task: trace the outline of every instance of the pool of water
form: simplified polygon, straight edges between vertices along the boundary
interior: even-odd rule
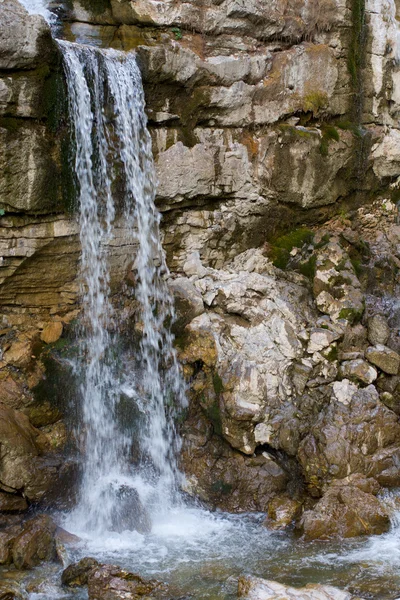
[[[92,556],[103,562],[116,564],[143,576],[169,582],[173,594],[202,600],[236,599],[237,579],[242,574],[251,574],[296,586],[312,583],[330,584],[372,600],[398,600],[400,596],[400,512],[393,508],[391,530],[385,535],[335,542],[304,542],[292,533],[270,531],[263,526],[264,515],[232,515],[195,508],[182,507],[154,517],[151,535],[143,535],[133,532],[109,533],[93,538],[82,532],[72,531],[82,538],[78,544],[67,548],[69,560],[74,561],[86,556]],[[33,570],[26,585],[30,600],[79,600],[87,598],[86,590],[65,591],[59,586],[60,566],[47,565]],[[389,505],[395,504],[397,495],[386,494],[386,500]],[[59,515],[58,520],[62,526],[69,519]],[[9,572],[5,577],[14,575]]]

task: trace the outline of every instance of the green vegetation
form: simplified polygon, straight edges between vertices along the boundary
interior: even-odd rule
[[[175,39],[177,40],[181,40],[183,38],[183,34],[180,28],[178,27],[175,27],[171,28],[171,33],[172,31],[175,35]]]
[[[321,129],[322,133],[322,137],[320,147],[320,151],[323,156],[328,156],[329,145],[330,141],[340,141],[340,136],[338,130],[332,125],[324,124]]]
[[[316,264],[317,258],[316,254],[312,254],[312,255],[308,260],[308,261],[301,263],[299,269],[301,274],[305,276],[310,279],[313,279],[315,275],[316,269]]]
[[[309,93],[304,97],[303,102],[303,108],[304,112],[311,112],[315,118],[321,110],[327,108],[328,104],[328,98],[326,93],[320,92],[318,91],[314,91]]]
[[[286,269],[290,259],[290,252],[295,248],[301,248],[306,244],[312,243],[313,237],[313,232],[305,228],[301,228],[279,237],[271,242],[271,249],[269,255],[275,267],[285,270]]]

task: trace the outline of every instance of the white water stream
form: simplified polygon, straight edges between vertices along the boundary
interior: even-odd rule
[[[185,395],[170,332],[166,324],[173,317],[173,305],[165,279],[168,274],[159,233],[159,215],[154,205],[155,179],[150,137],[147,130],[141,76],[133,54],[93,48],[60,41],[68,90],[69,110],[75,144],[75,170],[79,192],[78,200],[81,248],[81,290],[83,313],[83,351],[79,366],[83,407],[81,429],[84,440],[83,478],[78,506],[68,518],[69,527],[99,534],[105,531],[135,529],[133,521],[142,518],[135,505],[137,493],[152,511],[167,510],[179,501],[179,472],[176,465],[177,440],[172,419],[173,407],[185,405]],[[116,217],[124,221],[125,238],[121,242],[128,247],[136,246],[133,270],[141,331],[140,341],[134,351],[140,370],[128,373],[121,368],[121,324],[111,301],[109,252],[114,242]],[[132,440],[118,421],[117,412],[123,390],[144,417],[138,432],[141,458],[138,468],[131,467],[129,458]],[[120,195],[113,193],[117,175],[124,188]],[[131,527],[127,513],[132,510]]]

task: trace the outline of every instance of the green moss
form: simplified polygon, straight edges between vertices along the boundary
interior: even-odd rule
[[[337,345],[332,345],[332,346],[328,348],[328,350],[322,355],[330,362],[335,362],[338,358],[338,349]]]
[[[332,141],[340,141],[340,136],[338,130],[332,125],[323,125],[321,129],[322,133],[322,137],[320,147],[320,152],[323,156],[327,156],[329,152],[329,143]]]
[[[353,267],[355,272],[358,277],[362,275],[363,271],[361,260],[354,258],[350,258],[350,261]]]
[[[213,384],[214,390],[218,397],[223,391],[223,383],[221,377],[217,374],[219,373],[214,373],[213,378]]]
[[[213,493],[227,495],[231,493],[232,489],[232,485],[227,483],[222,480],[218,480],[211,485],[211,489]]]
[[[310,279],[312,279],[315,277],[316,269],[316,264],[317,258],[315,254],[313,254],[309,259],[309,260],[303,263],[301,263],[299,268],[301,273]]]
[[[314,245],[315,249],[319,249],[325,246],[329,243],[330,239],[330,235],[329,234],[325,234],[322,238],[321,241]]]
[[[342,308],[339,314],[339,318],[347,320],[350,324],[354,324],[360,320],[363,313],[363,310],[360,311],[354,308]]]
[[[309,93],[304,97],[303,102],[303,111],[312,113],[314,117],[318,115],[320,111],[326,109],[328,105],[328,98],[326,93],[318,91],[314,91]]]
[[[216,399],[212,404],[208,405],[206,409],[206,413],[212,424],[214,429],[214,433],[222,437],[222,423],[219,404],[219,399]]]
[[[290,259],[290,253],[293,248],[302,248],[307,243],[311,243],[313,238],[313,233],[309,230],[304,228],[300,228],[277,238],[271,242],[271,248],[269,254],[269,256],[275,267],[285,270],[286,269]]]

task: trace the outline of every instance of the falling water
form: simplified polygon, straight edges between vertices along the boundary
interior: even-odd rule
[[[133,54],[92,48],[62,41],[59,45],[63,54],[69,101],[69,109],[75,143],[75,170],[79,192],[79,217],[81,247],[81,288],[84,330],[83,355],[80,365],[83,404],[82,429],[84,436],[84,465],[80,502],[71,518],[93,531],[121,529],[124,525],[115,521],[122,510],[117,506],[125,497],[132,506],[132,492],[139,478],[152,491],[146,501],[156,507],[172,505],[177,498],[180,477],[175,458],[178,443],[171,416],[174,406],[185,404],[185,394],[173,346],[173,338],[167,325],[173,319],[173,306],[166,282],[168,274],[159,233],[159,215],[154,204],[155,178],[150,136],[147,130],[141,76]],[[121,324],[111,302],[108,251],[115,239],[117,217],[122,218],[128,239],[124,243],[129,248],[133,243],[137,247],[132,274],[135,279],[135,295],[139,308],[140,341],[135,349],[138,370],[126,373],[121,366]],[[117,417],[122,389],[129,390],[128,394],[144,417],[140,433],[141,463],[134,473],[129,458],[132,439],[121,426]],[[123,198],[117,201],[114,190],[117,177],[123,181]]]

